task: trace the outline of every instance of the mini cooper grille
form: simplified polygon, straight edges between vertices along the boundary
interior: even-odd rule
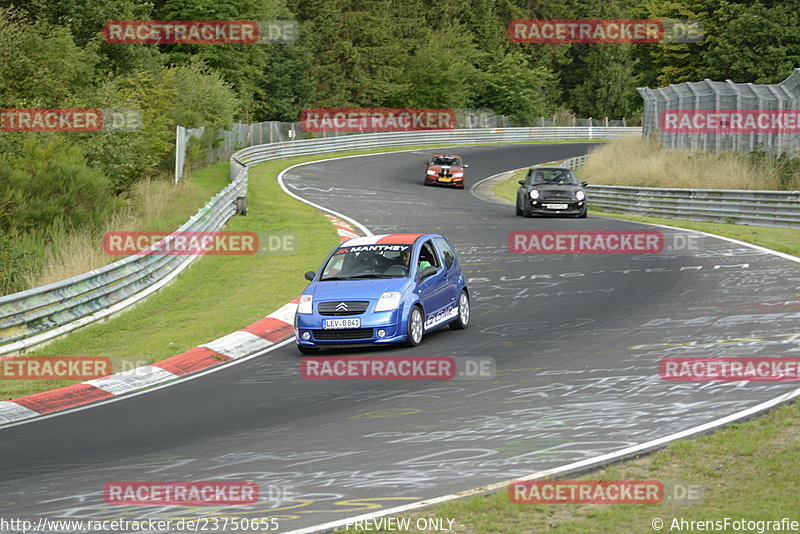
[[[560,195],[549,195],[545,194],[541,200],[545,201],[556,202],[574,202],[575,200],[571,197]]]
[[[360,329],[344,329],[322,330],[313,330],[312,333],[315,340],[349,340],[368,339],[373,336],[373,329],[369,328],[362,328]]]
[[[330,302],[323,302],[318,304],[318,311],[320,315],[333,316],[341,316],[356,315],[364,313],[367,309],[369,302],[367,301],[334,301]]]

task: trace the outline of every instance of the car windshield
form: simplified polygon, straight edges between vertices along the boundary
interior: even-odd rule
[[[440,157],[434,157],[431,163],[437,165],[460,166],[460,162],[458,158]]]
[[[536,185],[544,184],[561,185],[577,185],[578,181],[576,176],[570,169],[534,169],[531,184]]]
[[[342,246],[335,252],[324,266],[320,280],[342,280],[376,278],[397,278],[409,276],[409,260],[413,245],[407,244],[380,244],[374,245]]]

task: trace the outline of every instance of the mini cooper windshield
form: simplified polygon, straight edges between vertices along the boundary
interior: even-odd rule
[[[554,185],[578,185],[578,181],[576,175],[571,170],[563,169],[541,169],[534,172],[531,184],[534,185],[541,185],[545,184]]]
[[[324,267],[320,279],[321,281],[334,280],[346,280],[372,278],[399,278],[408,276],[412,244],[381,244],[379,245],[369,245],[340,247],[330,258]]]

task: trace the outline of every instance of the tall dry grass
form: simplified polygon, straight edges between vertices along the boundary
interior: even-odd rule
[[[164,228],[154,228],[158,220],[168,214],[171,206],[178,196],[192,186],[186,181],[176,185],[169,181],[153,179],[137,183],[126,197],[126,208],[113,216],[100,231],[92,232],[85,229],[78,230],[56,227],[49,229],[46,233],[29,237],[28,249],[38,249],[43,258],[38,270],[25,273],[23,277],[28,287],[34,287],[69,278],[103,266],[122,258],[106,254],[103,248],[103,237],[105,233],[113,231],[132,231],[165,230]]]
[[[657,142],[635,138],[625,138],[604,145],[594,150],[582,172],[582,179],[594,184],[703,189],[782,189],[800,186],[800,176],[794,175],[788,180],[781,177],[782,171],[779,164],[770,157],[757,162],[745,154],[733,152],[710,153],[662,149]]]

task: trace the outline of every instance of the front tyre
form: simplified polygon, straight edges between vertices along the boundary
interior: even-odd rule
[[[529,201],[525,201],[523,205],[523,210],[522,214],[524,218],[531,218],[532,216],[531,205]]]
[[[305,355],[313,355],[318,353],[320,349],[316,347],[310,347],[302,345],[296,345],[300,353],[304,354]]]
[[[458,314],[457,318],[449,324],[450,328],[456,330],[464,329],[468,326],[470,318],[470,307],[468,295],[466,291],[462,290],[459,297]]]
[[[424,329],[424,321],[422,311],[419,306],[414,306],[410,312],[407,327],[407,339],[404,346],[413,347],[418,346],[421,342]]]

